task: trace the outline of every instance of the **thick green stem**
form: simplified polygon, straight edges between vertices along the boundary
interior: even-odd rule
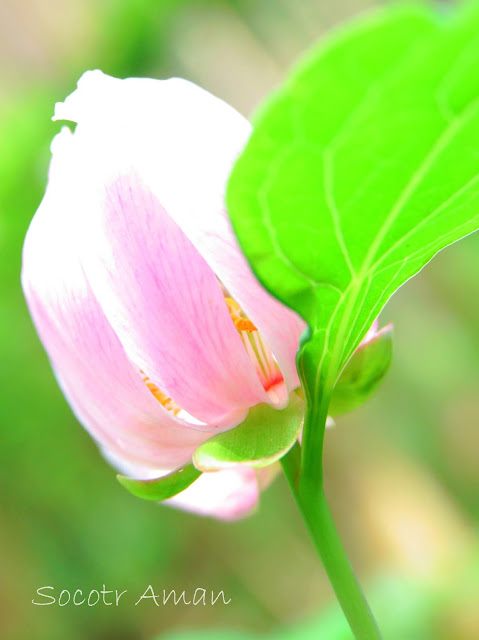
[[[314,494],[308,490],[301,492],[297,489],[301,470],[301,457],[300,448],[297,443],[282,460],[282,465],[287,479],[306,524],[316,549],[325,569],[340,604],[356,640],[381,640],[381,635],[365,598],[355,576],[335,526],[322,489]],[[303,487],[312,486],[303,480]],[[321,467],[321,458],[316,462]]]
[[[327,418],[330,397],[323,394],[319,400],[306,402],[304,423],[303,428],[303,437],[302,456],[300,474],[298,481],[300,493],[304,496],[308,496],[308,501],[313,501],[322,489],[323,479],[322,457],[323,451],[324,432]]]

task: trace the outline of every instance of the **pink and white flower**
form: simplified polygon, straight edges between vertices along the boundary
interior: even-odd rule
[[[302,320],[263,290],[252,273],[236,242],[224,205],[225,186],[231,167],[250,134],[250,124],[230,106],[185,80],[116,79],[95,71],[83,75],[76,90],[63,103],[57,104],[54,119],[77,123],[74,134],[67,126],[54,138],[47,191],[29,229],[24,246],[22,280],[28,305],[59,382],[76,415],[99,444],[105,456],[121,471],[139,478],[153,478],[188,463],[195,449],[214,434],[241,424],[252,406],[265,402],[281,410],[288,402],[288,393],[299,385],[295,364],[299,338],[305,326]],[[254,469],[241,466],[206,474],[169,502],[183,508],[226,519],[236,518],[252,510],[268,471],[260,478]]]

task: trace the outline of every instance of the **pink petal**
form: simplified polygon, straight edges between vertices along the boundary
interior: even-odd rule
[[[165,503],[172,506],[204,516],[211,516],[221,520],[231,521],[250,515],[255,508],[259,498],[259,492],[257,475],[254,469],[238,465],[239,466],[215,472],[203,473],[193,484],[184,491]]]
[[[185,410],[199,420],[224,426],[234,426],[243,419],[245,410],[256,403],[267,401],[267,397],[246,352],[229,313],[221,287],[214,273],[193,245],[152,194],[131,173],[107,184],[104,202],[92,203],[84,217],[83,227],[87,230],[89,247],[85,249],[84,267],[94,292],[130,359]]]
[[[56,118],[79,122],[75,135],[86,151],[97,154],[99,150],[127,166],[128,162],[190,239],[207,262],[255,324],[272,350],[290,389],[299,385],[295,363],[295,356],[305,324],[300,318],[269,295],[257,282],[239,248],[224,209],[225,186],[233,163],[246,142],[251,130],[249,122],[227,104],[191,83],[176,79],[164,81],[144,79],[117,80],[96,71],[85,73],[78,85],[78,89],[62,103],[57,105]]]
[[[230,221],[225,212],[217,210],[207,223],[191,216],[183,218],[179,223],[229,291],[255,325],[270,348],[281,370],[289,391],[296,388],[300,385],[296,367],[296,355],[301,335],[306,328],[306,323],[294,312],[286,307],[273,297],[262,287],[253,274],[239,246],[232,230]]]
[[[22,280],[27,301],[37,328],[65,394],[79,419],[101,445],[130,460],[154,467],[174,468],[190,460],[193,450],[212,434],[185,425],[166,411],[145,386],[139,373],[139,367],[128,359],[121,344],[102,311],[86,279],[79,259],[77,237],[69,215],[74,205],[74,186],[61,156],[52,160],[49,185],[44,199],[30,227],[24,246]],[[60,136],[67,141],[72,136],[66,131]]]

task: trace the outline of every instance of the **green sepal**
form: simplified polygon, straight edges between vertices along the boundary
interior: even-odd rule
[[[199,447],[194,453],[193,460],[196,467],[203,471],[216,471],[240,463],[253,467],[258,468],[270,465],[280,459],[293,446],[299,435],[302,426],[304,402],[293,392],[290,396],[289,405],[284,410],[277,410],[266,404],[260,404],[251,408],[245,421],[233,429],[214,436]]]
[[[386,375],[392,360],[392,345],[393,327],[389,325],[380,331],[370,340],[357,349],[341,374],[333,392],[329,412],[333,416],[344,414],[362,405],[373,393]]]
[[[142,480],[134,479],[118,474],[117,479],[121,485],[125,487],[129,492],[135,496],[146,500],[157,501],[162,501],[173,497],[187,488],[202,474],[192,463],[185,466],[159,478],[147,480]]]

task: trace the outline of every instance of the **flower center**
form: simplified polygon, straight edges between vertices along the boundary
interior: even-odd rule
[[[283,381],[283,377],[280,369],[270,349],[264,342],[259,331],[250,319],[245,314],[238,303],[234,299],[225,294],[225,301],[234,324],[239,333],[244,346],[262,384],[265,391],[269,392],[273,386]]]
[[[238,303],[230,296],[223,286],[225,301],[232,320],[240,336],[249,358],[255,369],[263,388],[274,401],[281,402],[286,391],[282,374],[280,369],[270,349],[264,342],[259,331],[253,323],[246,315]],[[176,417],[191,423],[203,424],[188,413],[152,381],[144,371],[140,370],[140,374],[144,383],[150,392],[166,410]]]

